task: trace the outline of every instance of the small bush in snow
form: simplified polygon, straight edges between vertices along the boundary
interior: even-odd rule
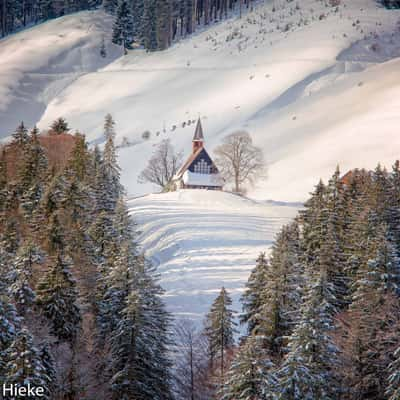
[[[146,140],[150,139],[151,136],[151,132],[147,130],[146,131],[142,133],[142,139]]]

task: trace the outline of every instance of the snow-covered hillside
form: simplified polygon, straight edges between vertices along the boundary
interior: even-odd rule
[[[223,285],[233,294],[234,306],[239,311],[238,300],[257,257],[260,252],[269,250],[275,235],[281,226],[293,218],[299,207],[295,205],[282,205],[271,203],[259,203],[226,192],[195,190],[184,190],[172,193],[150,195],[130,200],[128,204],[131,212],[140,229],[140,242],[146,253],[158,267],[162,285],[166,291],[166,301],[169,309],[179,317],[199,319],[205,313]]]
[[[121,56],[121,49],[108,43],[106,59],[100,56],[100,49],[103,35],[107,39],[110,35],[113,18],[102,12],[97,12],[82,12],[50,21],[0,40],[0,139],[10,135],[23,119],[26,125],[31,126],[38,122],[48,105],[53,99],[74,81],[84,74],[95,71]],[[85,98],[79,100],[85,103]]]
[[[241,19],[237,17],[222,22],[175,44],[166,51],[153,53],[137,50],[130,51],[128,56],[116,58],[122,53],[108,42],[108,59],[102,60],[99,54],[101,36],[109,37],[112,20],[101,11],[85,12],[59,19],[17,34],[0,42],[0,132],[7,135],[17,122],[23,118],[30,126],[38,119],[40,128],[47,128],[54,119],[64,116],[73,128],[85,132],[91,141],[101,143],[103,118],[110,111],[117,122],[118,143],[125,137],[134,145],[120,150],[123,182],[131,195],[145,194],[155,188],[137,184],[137,176],[160,140],[170,137],[177,149],[188,152],[194,127],[192,121],[202,116],[208,148],[211,152],[226,134],[241,128],[248,130],[263,149],[269,165],[268,179],[262,178],[250,195],[262,199],[303,200],[319,177],[327,178],[339,162],[343,170],[353,167],[373,167],[379,160],[387,165],[398,157],[400,142],[398,128],[400,121],[400,50],[399,11],[383,9],[375,0],[341,0],[338,8],[330,6],[330,1],[313,0],[295,1],[262,1]],[[142,139],[145,130],[152,132],[149,140]]]
[[[262,3],[241,20],[237,18],[224,22],[175,45],[169,50],[150,54],[140,50],[133,51],[99,71],[84,76],[77,80],[50,103],[40,123],[41,128],[48,126],[54,118],[64,115],[73,125],[87,132],[92,141],[101,135],[102,118],[110,111],[118,122],[119,142],[125,136],[136,145],[120,151],[124,182],[132,195],[148,192],[152,188],[136,184],[136,177],[148,159],[155,145],[163,138],[170,137],[178,149],[189,150],[193,127],[189,122],[202,115],[208,147],[212,151],[224,135],[236,129],[245,128],[254,136],[256,143],[263,147],[269,166],[268,180],[261,180],[251,195],[266,199],[303,200],[319,177],[327,178],[338,163],[345,169],[357,166],[372,167],[379,161],[389,164],[397,157],[400,140],[397,130],[400,120],[400,60],[393,58],[400,56],[399,12],[381,9],[375,0],[342,0],[340,8],[327,7],[325,1],[307,0],[297,3],[284,0]],[[142,140],[144,130],[151,131],[150,141]]]

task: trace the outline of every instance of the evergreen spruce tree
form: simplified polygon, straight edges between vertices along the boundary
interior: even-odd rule
[[[7,178],[8,172],[6,158],[6,153],[5,149],[2,149],[0,157],[0,191],[3,191],[6,187],[8,179]]]
[[[220,396],[220,400],[256,400],[260,399],[273,400],[273,392],[270,390],[276,386],[276,380],[273,372],[275,367],[268,354],[265,350],[263,346],[256,337],[250,336],[236,355],[227,374]]]
[[[171,46],[172,40],[172,0],[156,0],[156,29],[157,45],[157,49],[163,50]]]
[[[89,167],[90,160],[90,156],[88,151],[88,147],[86,141],[85,136],[77,132],[75,135],[75,145],[72,151],[68,166],[72,171],[72,175],[80,181],[83,181],[87,175]]]
[[[267,284],[267,270],[269,267],[268,262],[266,258],[265,253],[261,253],[258,258],[256,266],[253,270],[246,284],[246,289],[241,299],[242,306],[244,311],[240,318],[240,322],[247,325],[248,332],[250,335],[259,324],[260,312],[260,308],[262,305],[262,300],[261,295],[263,290]]]
[[[100,48],[100,55],[102,58],[106,58],[107,56],[107,52],[106,48],[105,39],[103,35]]]
[[[109,114],[105,117],[104,132],[106,142],[104,150],[102,167],[104,168],[104,174],[101,178],[106,179],[105,186],[106,184],[106,192],[102,195],[107,197],[111,203],[113,209],[115,208],[118,200],[123,193],[123,189],[120,183],[120,168],[117,161],[117,157],[115,145],[115,123],[111,115]]]
[[[132,248],[133,244],[125,243],[123,246],[118,248],[118,252],[112,255],[113,261],[106,272],[104,270],[105,277],[102,282],[102,285],[104,293],[100,307],[100,316],[99,321],[101,326],[100,331],[105,338],[111,332],[116,329],[117,324],[121,317],[122,311],[125,307],[125,301],[129,293],[136,275],[135,267],[137,267],[138,259]]]
[[[60,134],[67,133],[70,131],[67,121],[63,118],[61,117],[56,120],[55,120],[51,126],[51,131],[55,134]]]
[[[5,368],[6,372],[5,377],[5,384],[23,386],[42,387],[46,390],[45,399],[51,399],[50,394],[47,388],[49,384],[49,377],[47,376],[41,360],[39,352],[34,345],[32,337],[30,333],[26,329],[22,329],[17,334],[11,345],[7,351],[6,356],[7,363]]]
[[[17,333],[20,329],[20,325],[21,321],[17,313],[15,308],[10,301],[10,300],[5,294],[5,288],[3,287],[0,292],[0,381],[5,383],[6,376],[8,369],[6,363],[8,357],[7,353],[10,347],[14,340]]]
[[[34,128],[31,133],[30,139],[28,143],[24,148],[23,155],[23,160],[21,164],[21,167],[18,172],[20,182],[19,187],[22,192],[21,201],[21,205],[28,220],[31,217],[33,212],[38,206],[44,191],[44,183],[48,166],[48,162],[44,150],[41,146],[38,139],[38,132],[37,128]]]
[[[51,0],[39,0],[39,6],[41,13],[43,19],[45,20],[55,18],[57,15],[54,6],[54,2]]]
[[[55,360],[51,352],[49,344],[44,344],[41,349],[40,354],[41,361],[46,375],[48,377],[48,381],[47,388],[50,395],[52,395],[56,389],[57,377],[57,373],[55,364]]]
[[[65,194],[67,190],[68,184],[66,177],[62,174],[57,174],[52,178],[50,182],[45,189],[44,194],[41,200],[40,208],[40,212],[47,221],[55,212],[63,209],[65,204],[66,198]]]
[[[112,373],[111,383],[113,394],[116,399],[129,399],[135,396],[145,399],[171,399],[169,370],[170,364],[167,356],[169,343],[168,338],[168,332],[169,318],[160,299],[162,292],[152,277],[146,270],[144,260],[132,253],[132,249],[126,247],[110,276],[110,286],[107,295],[109,310],[118,314],[113,317],[115,322],[110,328],[111,351],[113,356],[110,368]]]
[[[10,256],[15,255],[19,247],[21,237],[17,228],[18,224],[15,218],[8,217],[5,223],[4,230],[0,238],[0,248],[6,253]]]
[[[71,263],[67,262],[63,256],[58,255],[56,260],[50,268],[48,272],[39,283],[37,289],[37,304],[43,309],[44,315],[52,322],[52,333],[57,336],[60,340],[74,341],[76,337],[80,321],[80,311],[76,304],[77,294],[75,287],[75,283],[71,276],[70,271]]]
[[[17,127],[16,131],[12,134],[13,139],[13,143],[14,143],[21,147],[24,147],[29,141],[28,129],[25,127],[24,122],[20,122],[22,123]]]
[[[103,6],[105,10],[109,13],[113,14],[117,11],[118,5],[118,0],[103,0]]]
[[[389,400],[400,400],[400,347],[394,352],[394,360],[389,366],[389,373],[388,386],[385,393]]]
[[[157,50],[158,45],[157,38],[156,14],[157,10],[157,0],[144,0],[143,9],[143,18],[142,27],[143,43],[145,48],[150,51]]]
[[[119,45],[123,46],[125,54],[127,54],[127,49],[131,48],[131,44],[133,40],[134,29],[133,24],[133,19],[130,6],[128,0],[122,0],[118,7],[117,14],[113,29],[112,42]]]
[[[250,332],[257,336],[264,343],[264,347],[270,351],[273,356],[281,356],[286,339],[291,333],[294,325],[298,322],[304,287],[303,277],[303,266],[300,260],[300,244],[298,223],[294,222],[293,224],[283,227],[276,239],[272,252],[270,263],[268,265],[264,257],[259,259],[260,264],[254,272],[256,281],[252,275],[249,280],[250,286],[242,300],[248,311],[246,318],[249,322]],[[258,271],[260,266],[263,272]]]
[[[219,360],[220,377],[223,381],[225,368],[227,351],[232,349],[234,345],[234,340],[235,324],[232,310],[230,308],[232,301],[226,289],[223,287],[220,292],[220,293],[212,305],[210,311],[207,315],[206,320],[206,334],[209,344],[211,364],[214,365],[215,361]]]
[[[46,238],[49,254],[57,254],[61,253],[65,250],[66,244],[65,230],[61,223],[60,219],[59,212],[55,212],[50,216],[48,224],[45,229]]]
[[[289,339],[288,353],[277,373],[278,384],[276,389],[277,399],[288,400],[297,400],[304,399],[308,400],[331,399],[337,398],[340,389],[337,381],[338,355],[338,350],[330,336],[333,326],[332,316],[334,311],[329,301],[329,284],[325,281],[325,277],[321,276],[312,284],[303,306],[302,317]]]
[[[144,8],[144,0],[132,0],[132,7],[133,27],[133,31],[135,40],[140,41],[142,37],[142,23]]]
[[[393,240],[399,255],[400,255],[400,161],[397,160],[393,166],[392,171],[388,179],[389,179],[388,186],[389,184],[389,205],[388,209],[389,221],[388,223],[390,231],[391,231]]]
[[[42,259],[42,254],[38,248],[30,242],[25,245],[21,246],[12,264],[12,273],[14,276],[12,279],[12,283],[10,287],[10,293],[13,297],[19,314],[24,315],[29,308],[33,305],[35,298],[35,294],[31,284],[34,264],[40,263]]]
[[[346,303],[341,299],[346,299],[348,292],[348,282],[346,276],[344,267],[345,263],[345,250],[344,246],[345,240],[345,231],[347,222],[347,214],[345,210],[345,200],[343,183],[340,176],[340,171],[338,167],[330,180],[326,189],[328,214],[325,223],[325,230],[320,230],[323,235],[320,250],[319,259],[321,272],[326,275],[327,279],[332,285],[332,297],[331,301],[332,305],[340,309],[344,307]]]
[[[8,172],[5,149],[3,149],[0,155],[0,225],[4,226],[6,222],[6,212],[9,207],[9,203],[10,193],[8,186]]]
[[[396,273],[399,269],[398,259],[393,247],[387,237],[387,227],[384,223],[377,227],[376,233],[369,243],[371,249],[370,258],[361,266],[355,286],[350,312],[352,320],[357,325],[352,344],[352,352],[353,378],[349,383],[351,390],[366,399],[384,399],[383,394],[385,390],[384,379],[390,358],[387,353],[391,353],[393,344],[397,342],[397,334],[393,326],[393,316],[399,313],[398,299],[394,300],[395,307],[388,305],[389,293],[395,291]],[[370,222],[373,226],[375,218]]]

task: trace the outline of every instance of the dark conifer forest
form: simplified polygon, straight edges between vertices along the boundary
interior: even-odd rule
[[[121,0],[103,0],[103,6],[106,11],[116,16],[113,34],[113,42],[130,48],[133,42],[143,46],[149,50],[162,50],[168,48],[174,39],[191,34],[198,28],[227,18],[235,12],[241,15],[244,10],[250,8],[254,0]]]
[[[299,400],[307,399],[396,400],[400,399],[400,309],[399,294],[400,266],[400,165],[397,161],[389,173],[379,165],[374,171],[356,170],[342,177],[337,170],[327,184],[320,182],[295,221],[282,229],[275,242],[270,259],[261,254],[250,277],[242,299],[243,309],[242,322],[247,324],[248,331],[223,380],[219,392],[223,400],[266,399]]]
[[[37,24],[45,21],[51,19],[83,10],[92,9],[101,5],[101,0],[2,0],[0,3],[0,37],[3,37],[11,33],[29,26]]]
[[[135,231],[123,200],[114,145],[114,121],[107,115],[103,132],[107,140],[103,151],[89,149],[84,136],[78,133],[70,136],[65,120],[56,121],[49,133],[39,135],[35,128],[29,133],[23,122],[15,131],[12,142],[2,147],[0,161],[0,360],[0,382],[7,384],[30,385],[45,387],[47,399],[167,399],[172,398],[170,392],[170,363],[167,356],[169,317],[160,298],[162,292],[153,268],[136,248]]]

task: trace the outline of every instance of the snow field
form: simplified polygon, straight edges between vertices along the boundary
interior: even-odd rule
[[[298,205],[280,205],[259,203],[227,192],[199,190],[181,190],[177,192],[150,195],[130,200],[128,204],[131,214],[139,227],[139,242],[146,255],[157,265],[161,278],[161,284],[165,291],[165,298],[168,308],[176,317],[192,319],[200,321],[223,285],[233,296],[235,310],[240,312],[239,299],[251,270],[255,265],[255,261],[260,252],[268,252],[276,234],[282,225],[290,221],[297,213]]]

